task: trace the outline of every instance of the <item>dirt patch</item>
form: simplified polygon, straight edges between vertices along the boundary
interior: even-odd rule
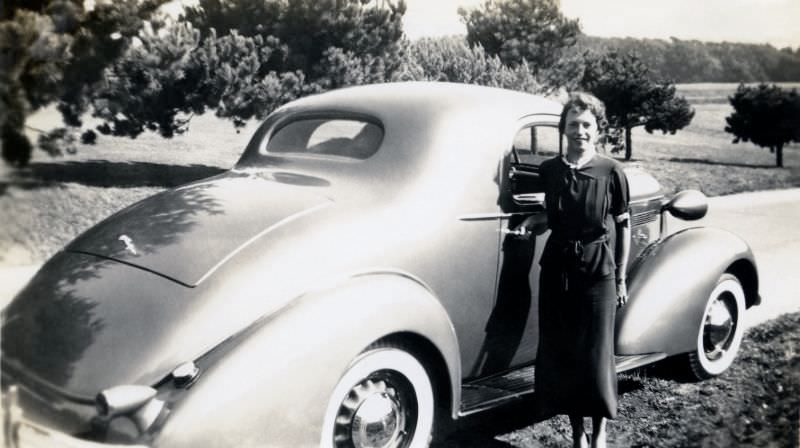
[[[748,330],[736,363],[720,377],[700,382],[686,382],[675,379],[677,363],[671,362],[620,376],[619,417],[608,425],[610,447],[727,447],[736,446],[759,447],[800,447],[800,328],[800,313],[792,313]],[[567,418],[563,416],[532,424],[525,419],[526,405],[521,405],[462,423],[460,430],[438,447],[517,447],[521,448],[571,446],[571,432]]]

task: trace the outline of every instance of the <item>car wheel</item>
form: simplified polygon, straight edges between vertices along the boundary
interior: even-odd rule
[[[416,358],[407,352],[395,347],[381,347],[369,349],[356,358],[335,387],[328,405],[323,426],[321,446],[338,448],[397,447],[424,447],[429,444],[433,428],[434,412],[433,387],[425,368]]]
[[[743,324],[743,314],[745,310],[744,292],[740,282],[735,276],[727,273],[721,276],[708,298],[698,333],[695,350],[688,355],[688,361],[691,374],[698,380],[705,379],[721,374],[731,365],[739,349],[744,331]]]

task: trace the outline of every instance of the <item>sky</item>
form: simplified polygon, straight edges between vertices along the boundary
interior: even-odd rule
[[[673,36],[685,40],[742,42],[763,44],[768,43],[778,48],[788,47],[800,48],[800,0],[561,0],[561,9],[565,16],[579,19],[584,33],[592,36],[654,38],[668,39]],[[404,20],[405,33],[412,39],[427,36],[437,36],[467,33],[457,13],[459,7],[471,8],[480,5],[485,0],[406,0],[407,10]]]

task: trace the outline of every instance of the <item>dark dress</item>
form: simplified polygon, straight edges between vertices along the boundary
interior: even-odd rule
[[[539,319],[540,337],[535,369],[536,415],[543,419],[559,414],[615,418],[617,407],[617,381],[614,357],[614,327],[616,303],[614,240],[615,220],[624,220],[628,215],[629,189],[621,164],[598,154],[578,169],[571,167],[559,156],[541,163],[540,175],[545,187],[548,227],[552,230],[542,254],[539,300]]]

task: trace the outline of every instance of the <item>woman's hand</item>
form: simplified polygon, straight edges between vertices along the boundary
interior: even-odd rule
[[[511,230],[508,233],[518,238],[526,239],[531,237],[534,233],[538,234],[541,233],[537,228],[542,226],[541,218],[534,215],[531,215],[522,222],[516,226]]]
[[[626,304],[628,299],[628,295],[626,281],[624,278],[617,278],[616,282],[617,300],[618,307],[622,307]]]

